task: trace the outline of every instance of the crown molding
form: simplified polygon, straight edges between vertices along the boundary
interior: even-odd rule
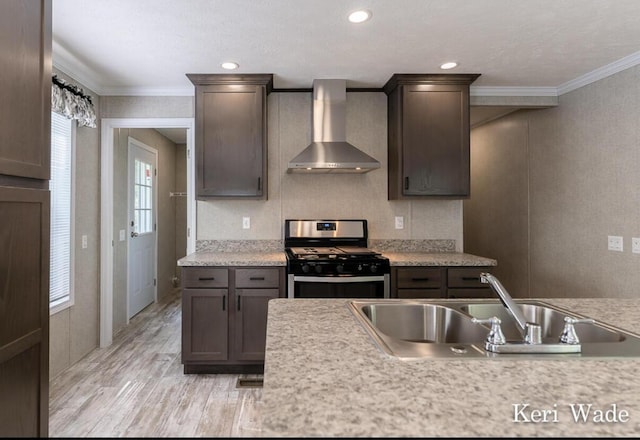
[[[98,95],[102,96],[104,91],[92,78],[97,77],[96,72],[88,67],[88,66],[55,40],[52,40],[52,66],[77,81],[84,87],[89,89]]]
[[[478,87],[470,86],[470,96],[557,96],[557,87],[499,87],[477,86]]]
[[[617,73],[640,64],[640,51],[632,54],[621,59],[599,68],[563,84],[558,87],[558,95],[562,95],[594,82],[600,80]]]

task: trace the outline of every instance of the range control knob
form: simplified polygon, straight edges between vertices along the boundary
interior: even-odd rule
[[[322,266],[320,265],[316,265],[315,268],[315,272],[317,273],[321,273],[322,271]]]
[[[308,273],[310,269],[310,266],[307,264],[303,264],[301,267],[301,268],[304,273]]]
[[[336,266],[336,271],[339,273],[343,273],[344,271],[344,266],[341,264],[340,264]]]
[[[376,264],[371,264],[370,266],[370,270],[372,273],[376,273],[378,269],[378,265]]]

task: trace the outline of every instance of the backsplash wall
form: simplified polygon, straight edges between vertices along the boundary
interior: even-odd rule
[[[197,240],[248,239],[282,239],[284,220],[290,218],[363,218],[369,221],[369,236],[374,239],[451,239],[456,241],[456,250],[462,251],[462,200],[387,201],[387,97],[382,92],[347,92],[347,141],[381,162],[381,168],[364,174],[286,174],[288,162],[311,142],[312,93],[271,93],[268,98],[268,201],[245,200],[197,201]],[[404,216],[404,229],[395,229],[395,216]],[[251,218],[251,229],[242,229],[242,219],[245,215]]]

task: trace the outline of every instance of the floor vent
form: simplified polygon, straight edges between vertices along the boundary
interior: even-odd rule
[[[238,378],[236,385],[236,388],[262,388],[263,386],[263,378]]]

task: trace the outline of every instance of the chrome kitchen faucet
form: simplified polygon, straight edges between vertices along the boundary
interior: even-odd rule
[[[495,276],[489,273],[480,273],[480,279],[482,283],[488,283],[497,294],[503,304],[516,321],[518,329],[523,336],[526,344],[541,344],[541,327],[538,323],[527,322],[527,321],[520,308],[515,302],[501,283]]]
[[[528,322],[522,311],[498,279],[490,273],[480,273],[480,282],[488,284],[496,293],[504,306],[515,320],[518,329],[523,337],[523,341],[507,342],[501,330],[501,320],[495,316],[485,319],[472,318],[475,324],[491,324],[491,329],[485,341],[485,350],[496,353],[581,353],[581,345],[573,325],[580,323],[594,324],[593,319],[579,319],[566,316],[564,329],[558,343],[542,343],[542,327],[539,323]]]

